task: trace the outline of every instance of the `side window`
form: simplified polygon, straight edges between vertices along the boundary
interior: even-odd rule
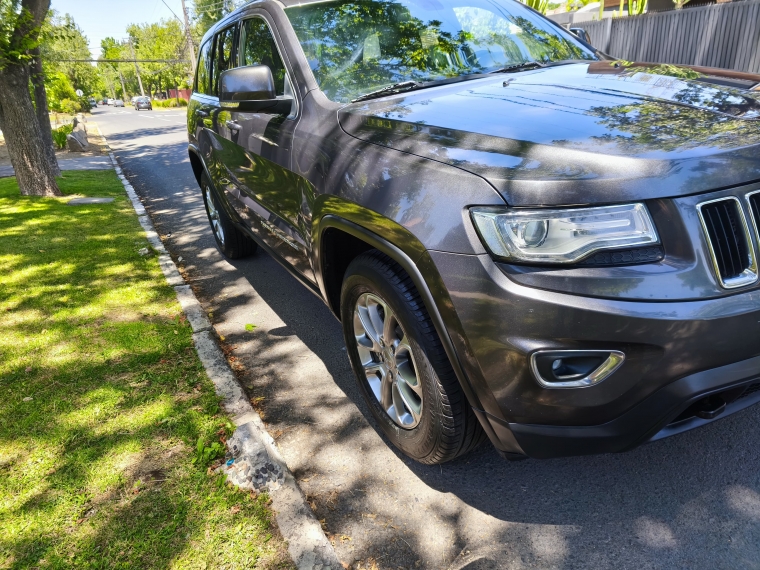
[[[196,78],[195,91],[204,94],[211,94],[210,81],[210,77],[211,51],[212,41],[208,40],[201,48],[196,73]]]
[[[285,94],[286,71],[267,23],[262,18],[255,18],[244,21],[241,31],[241,55],[240,66],[267,65],[272,73],[276,89],[276,96]]]
[[[215,38],[216,48],[214,54],[213,76],[212,94],[218,96],[218,85],[219,75],[223,72],[236,66],[233,60],[235,56],[234,49],[234,44],[235,26],[225,29],[217,34]]]

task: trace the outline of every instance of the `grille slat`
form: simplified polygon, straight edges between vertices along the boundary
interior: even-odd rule
[[[755,227],[758,231],[758,239],[760,239],[760,192],[750,195],[749,200],[750,208],[753,216]]]
[[[700,205],[700,211],[704,226],[710,245],[716,269],[724,286],[738,286],[756,279],[754,264],[754,256],[750,255],[750,242],[746,231],[742,212],[737,199],[729,198]],[[748,269],[752,269],[752,275],[747,274]]]
[[[738,219],[738,215],[736,210],[732,211],[729,203],[724,204],[726,217],[730,225],[730,231],[729,235],[733,240],[733,245],[730,249],[732,253],[732,263],[735,263],[734,268],[734,273],[739,274],[748,267],[749,261],[747,255],[748,246],[747,241],[747,237],[742,228],[741,223]]]

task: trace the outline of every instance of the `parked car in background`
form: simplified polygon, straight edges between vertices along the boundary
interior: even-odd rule
[[[115,99],[113,103],[113,106],[116,107],[124,107],[124,101],[120,99]]]
[[[417,462],[438,463],[456,458],[487,438],[507,458],[540,458],[623,451],[709,423],[760,401],[760,77],[700,68],[699,80],[689,71],[610,61],[584,41],[514,0],[281,0],[263,0],[238,9],[211,28],[203,38],[187,118],[190,163],[200,187],[218,249],[231,260],[251,255],[261,246],[325,303],[341,322],[348,355],[362,393],[375,420],[392,443]]]
[[[138,111],[142,109],[147,110],[152,110],[152,104],[150,98],[146,96],[142,96],[136,98],[133,104],[136,110]]]
[[[90,107],[93,108],[97,107],[97,101],[95,100],[96,99],[91,97],[89,100]]]
[[[113,98],[109,98],[106,100],[106,104],[109,106],[115,105],[114,104],[114,100]]]

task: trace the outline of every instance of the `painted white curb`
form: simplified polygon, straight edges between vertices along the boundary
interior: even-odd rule
[[[340,570],[341,563],[281,455],[274,440],[268,433],[261,418],[253,408],[231,369],[212,332],[213,328],[204,311],[190,287],[184,280],[160,239],[142,203],[124,175],[113,153],[109,152],[110,158],[152,246],[159,254],[158,261],[169,285],[173,286],[179,302],[193,330],[193,339],[198,356],[222,401],[222,406],[238,428],[230,439],[250,440],[254,448],[263,445],[269,460],[284,477],[276,489],[270,491],[272,505],[280,532],[288,544],[288,552],[299,570]]]

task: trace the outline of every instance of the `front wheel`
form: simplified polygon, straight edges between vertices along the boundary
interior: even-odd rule
[[[341,294],[341,317],[348,354],[363,395],[375,419],[391,442],[409,457],[426,464],[444,463],[473,449],[483,441],[485,435],[465,397],[425,307],[410,278],[397,263],[379,252],[371,251],[357,257],[347,268]]]
[[[201,186],[205,206],[210,225],[219,251],[226,257],[230,259],[238,259],[250,256],[256,251],[257,245],[254,241],[237,228],[221,205],[218,197],[204,172],[201,178]]]

